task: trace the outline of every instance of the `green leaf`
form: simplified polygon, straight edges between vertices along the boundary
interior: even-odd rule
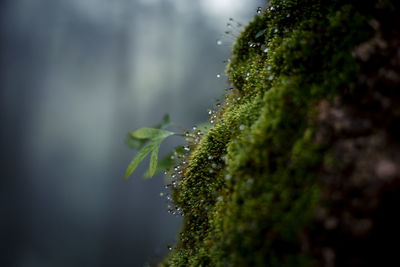
[[[141,161],[152,151],[152,154],[150,160],[150,164],[147,177],[152,177],[157,170],[158,158],[158,154],[159,148],[163,140],[167,137],[175,133],[169,131],[151,128],[142,128],[135,131],[135,136],[147,138],[148,137],[152,138],[151,142],[141,150],[136,155],[128,167],[125,177],[127,179],[135,170]]]
[[[164,157],[160,160],[158,162],[155,171],[153,175],[156,173],[159,173],[163,171],[172,166],[173,166],[173,160],[170,158],[173,153],[170,153]],[[144,177],[146,178],[150,178],[150,174],[149,169],[145,172]]]
[[[142,148],[149,139],[143,139],[133,138],[129,135],[128,135],[125,143],[130,147],[138,150]]]
[[[133,136],[130,133],[127,137],[126,142],[127,145],[132,148],[138,150],[142,148],[151,138],[140,138]],[[165,114],[162,119],[161,123],[158,124],[150,128],[163,129],[170,125],[170,118],[168,114]]]
[[[266,33],[267,31],[267,29],[264,29],[260,31],[256,34],[255,39],[256,37],[256,39],[260,37]]]
[[[204,123],[201,123],[197,125],[197,129],[201,131],[203,133],[207,133],[209,130],[213,125],[211,123],[207,122],[202,122]]]
[[[133,173],[138,166],[141,161],[151,152],[153,148],[153,144],[151,143],[150,143],[141,150],[138,152],[129,165],[126,171],[125,178],[126,179]]]
[[[160,139],[158,140],[154,140],[153,144],[153,148],[152,153],[150,160],[149,173],[149,178],[151,178],[154,174],[156,172],[158,161],[158,154],[159,148],[161,144],[164,139]]]
[[[157,138],[165,138],[175,133],[168,131],[160,129],[144,127],[134,131],[130,134],[132,138],[142,139]]]
[[[162,119],[162,121],[159,125],[159,127],[153,127],[156,128],[162,129],[164,128],[170,124],[170,118],[169,114],[165,114]]]

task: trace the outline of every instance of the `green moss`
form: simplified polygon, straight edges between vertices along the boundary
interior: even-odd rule
[[[194,149],[187,163],[183,165],[184,174],[173,194],[175,205],[181,209],[185,215],[181,239],[162,265],[167,266],[310,266],[313,262],[311,255],[306,255],[301,248],[301,233],[311,225],[314,208],[318,205],[320,190],[315,178],[316,170],[322,165],[332,161],[326,154],[327,144],[316,144],[315,139],[315,114],[316,104],[323,99],[331,99],[338,94],[351,91],[357,77],[358,67],[350,52],[357,45],[371,37],[372,31],[368,23],[369,17],[366,7],[374,6],[374,1],[354,2],[352,6],[343,1],[270,1],[269,7],[262,16],[256,16],[239,37],[233,48],[233,57],[226,71],[235,90],[226,96],[226,102],[218,113],[214,126]]]

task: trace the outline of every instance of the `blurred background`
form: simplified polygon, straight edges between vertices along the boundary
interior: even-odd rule
[[[227,27],[230,17],[244,25],[255,15],[257,7],[266,4],[263,0],[34,0],[0,0],[0,7],[0,261],[0,267],[141,266],[159,262],[167,252],[167,244],[174,244],[182,219],[167,213],[167,205],[159,193],[164,190],[163,176],[159,175],[145,181],[142,176],[148,165],[148,160],[142,163],[129,181],[124,180],[125,169],[136,152],[124,145],[126,134],[136,128],[157,124],[165,113],[170,114],[172,121],[189,128],[208,119],[207,111],[227,86],[226,77],[217,78],[217,73],[223,73],[230,54],[233,40],[241,29],[236,23],[232,29]],[[164,155],[183,140],[172,136],[161,147],[160,155]],[[223,45],[217,45],[217,40],[221,40]],[[223,34],[229,30],[234,34]]]

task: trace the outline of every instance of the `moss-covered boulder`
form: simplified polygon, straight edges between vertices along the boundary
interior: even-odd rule
[[[380,0],[348,1],[304,0],[272,0],[263,14],[256,16],[236,41],[227,73],[233,88],[226,95],[224,103],[212,117],[213,127],[203,136],[195,132],[191,134],[199,140],[189,143],[192,153],[183,160],[177,170],[173,199],[177,210],[184,215],[184,224],[177,243],[161,265],[168,266],[382,266],[397,261],[397,247],[390,244],[399,237],[400,222],[396,215],[400,197],[400,12],[400,2]]]

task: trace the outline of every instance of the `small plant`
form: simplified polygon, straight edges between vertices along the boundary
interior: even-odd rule
[[[146,157],[151,152],[149,168],[145,174],[145,178],[151,178],[155,173],[167,170],[167,171],[183,157],[189,151],[191,146],[197,145],[200,141],[202,134],[207,132],[211,125],[210,123],[205,122],[193,127],[193,132],[183,129],[184,133],[175,133],[164,129],[171,125],[170,119],[167,113],[163,118],[161,123],[152,127],[146,127],[138,129],[129,133],[126,142],[128,146],[139,151],[128,166],[125,175],[125,179],[128,179],[138,166]],[[161,143],[168,137],[174,135],[184,137],[188,146],[179,146],[175,148],[175,150],[169,153],[159,161],[158,158],[158,153]],[[216,116],[214,114],[211,118],[211,120]]]
[[[127,144],[132,148],[140,150],[133,159],[126,170],[125,179],[128,179],[131,174],[133,173],[140,163],[151,151],[151,155],[149,168],[145,176],[150,178],[154,175],[157,170],[158,162],[158,154],[159,148],[162,142],[168,137],[176,134],[176,133],[163,129],[170,125],[170,119],[168,114],[163,117],[161,124],[157,125],[152,128],[146,127],[138,129],[130,133],[127,140]],[[168,165],[173,164],[168,161],[169,157],[162,159],[163,165]]]

